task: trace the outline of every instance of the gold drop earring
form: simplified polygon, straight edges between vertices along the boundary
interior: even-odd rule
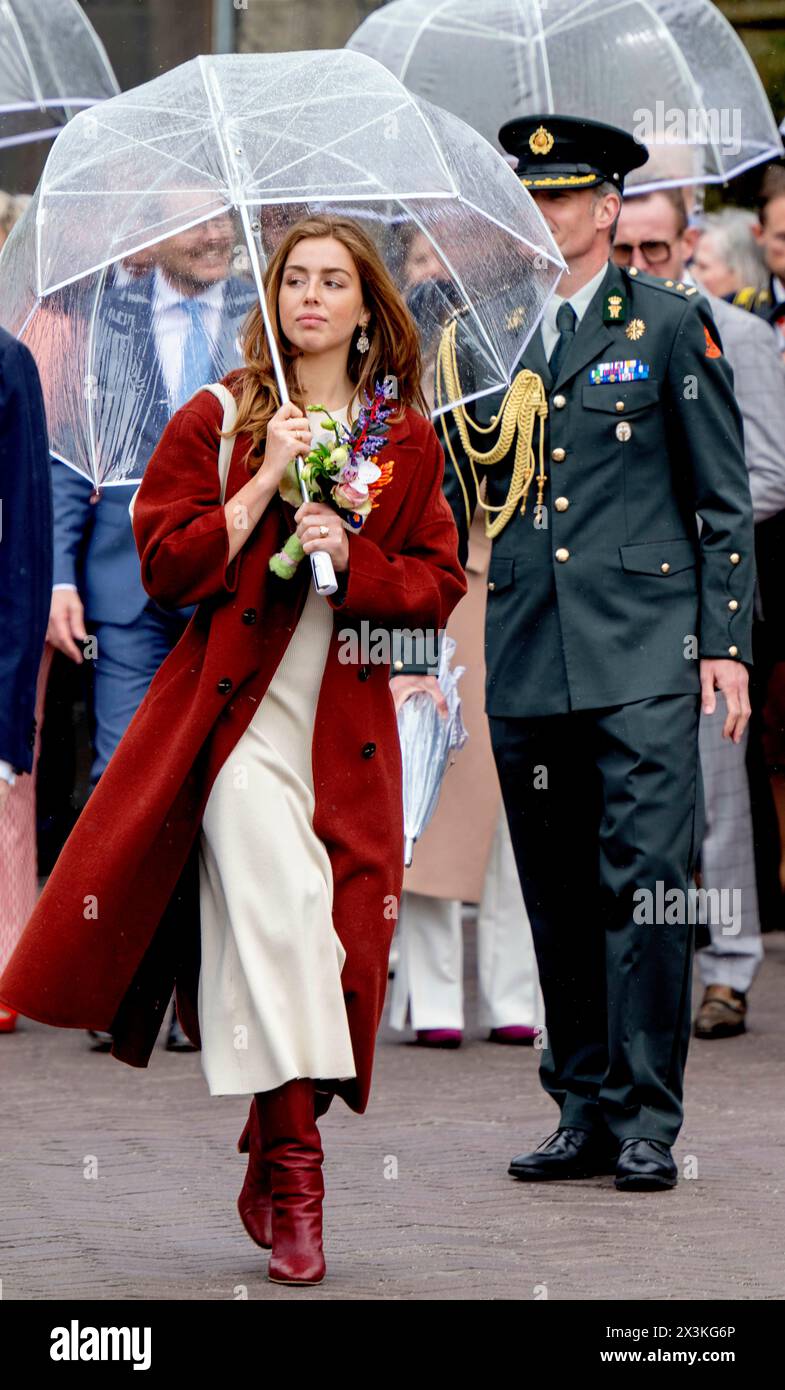
[[[361,333],[356,344],[357,349],[360,353],[364,353],[368,351],[370,346],[370,341],[367,335],[367,323],[361,325]]]

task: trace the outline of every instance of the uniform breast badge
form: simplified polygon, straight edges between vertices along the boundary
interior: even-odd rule
[[[626,336],[633,341],[637,341],[642,337],[646,330],[646,326],[644,320],[640,318],[633,318],[627,326],[625,330]]]
[[[621,360],[605,362],[597,364],[590,369],[590,385],[596,385],[625,382],[649,378],[649,364],[636,359]]]

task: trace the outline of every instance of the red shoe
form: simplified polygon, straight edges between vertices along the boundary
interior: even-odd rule
[[[273,1245],[269,1268],[269,1279],[277,1283],[308,1285],[321,1283],[326,1271],[322,1242],[322,1209],[324,1193],[322,1144],[314,1115],[314,1082],[309,1078],[297,1078],[272,1091],[263,1093],[261,1113],[266,1156],[271,1172]]]
[[[0,1033],[10,1033],[15,1030],[18,1013],[7,1006],[0,1004]]]
[[[269,1164],[264,1157],[257,1102],[255,1095],[251,1101],[248,1120],[238,1142],[238,1152],[249,1152],[249,1161],[242,1189],[237,1200],[237,1208],[245,1229],[256,1244],[265,1249],[272,1249],[272,1208]]]
[[[416,1043],[421,1046],[443,1048],[456,1048],[460,1046],[462,1041],[462,1030],[442,1028],[444,1029],[429,1029],[417,1030]]]

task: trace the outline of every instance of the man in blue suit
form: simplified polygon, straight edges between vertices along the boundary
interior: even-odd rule
[[[217,380],[241,361],[238,331],[256,296],[251,282],[229,275],[235,236],[231,215],[225,214],[168,239],[155,250],[153,267],[138,276],[122,266],[113,268],[98,311],[96,362],[104,433],[116,436],[100,441],[106,449],[122,449],[124,458],[133,460],[133,481],[94,489],[83,476],[58,460],[52,463],[54,506],[54,577],[48,639],[79,665],[85,659],[77,644],[86,640],[88,624],[97,648],[94,670],[94,758],[89,779],[93,790],[163,660],[181,636],[195,608],[165,610],[143,589],[128,505],[145,467],[172,413],[206,382]],[[189,1046],[173,1012],[168,1046]],[[109,1035],[98,1035],[98,1045],[109,1048]]]

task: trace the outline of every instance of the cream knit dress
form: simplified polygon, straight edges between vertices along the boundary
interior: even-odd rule
[[[333,625],[333,611],[310,583],[304,609],[284,655],[250,723],[216,777],[203,813],[199,857],[201,936],[201,969],[198,993],[202,1067],[211,1095],[245,1094],[272,1089],[296,1077],[348,1079],[357,1073],[340,979],[346,953],[332,923],[333,880],[328,851],[313,830],[312,742],[316,705]],[[331,442],[334,436],[322,433],[319,416],[309,411],[312,439]],[[330,413],[346,423],[348,407]]]

